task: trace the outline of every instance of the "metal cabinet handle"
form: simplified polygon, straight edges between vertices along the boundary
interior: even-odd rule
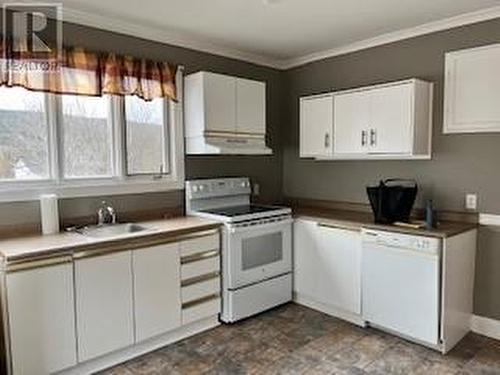
[[[327,133],[325,133],[324,142],[324,146],[325,148],[329,148],[330,146],[330,135]]]
[[[367,144],[367,134],[366,130],[363,130],[361,133],[361,143],[362,147],[365,147]]]
[[[370,129],[370,146],[375,146],[376,144],[376,131],[374,129]]]

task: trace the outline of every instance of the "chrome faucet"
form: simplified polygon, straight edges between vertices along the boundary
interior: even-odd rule
[[[116,212],[114,208],[105,201],[102,201],[101,206],[98,210],[97,213],[98,219],[98,223],[96,223],[100,226],[107,224],[115,224],[116,222]]]

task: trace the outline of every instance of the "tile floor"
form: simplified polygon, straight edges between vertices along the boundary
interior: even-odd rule
[[[372,329],[363,329],[313,310],[294,304],[289,304],[231,326],[224,325],[161,349],[102,372],[102,375],[202,374],[356,374],[420,374],[424,375],[445,374],[469,375],[484,374],[500,374],[500,342],[471,333],[447,356]]]

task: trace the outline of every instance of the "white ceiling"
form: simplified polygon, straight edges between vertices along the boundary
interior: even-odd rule
[[[499,8],[490,8],[500,5],[500,0],[62,0],[64,17],[68,20],[137,35],[145,37],[152,36],[156,39],[236,57],[270,65],[283,66],[320,57],[324,51],[340,51],[348,45],[362,45],[361,41],[436,22],[473,12],[469,17],[494,18],[489,12],[496,12],[496,17],[500,16]]]

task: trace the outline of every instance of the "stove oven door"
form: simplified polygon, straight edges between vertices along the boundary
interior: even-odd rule
[[[235,289],[291,272],[292,266],[292,238],[291,234],[292,228],[292,218],[282,218],[280,219],[264,219],[255,223],[246,223],[233,224],[229,226],[228,246],[226,250],[225,263],[226,268],[225,275],[228,289]]]

